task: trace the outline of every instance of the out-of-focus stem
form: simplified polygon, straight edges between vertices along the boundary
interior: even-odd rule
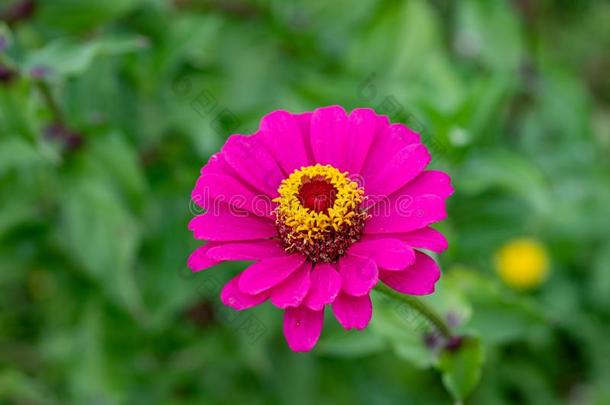
[[[398,293],[382,283],[378,283],[374,289],[392,299],[405,303],[425,317],[445,338],[449,339],[453,337],[453,335],[449,326],[445,320],[432,308],[430,306],[414,296]]]
[[[36,80],[36,85],[41,94],[44,101],[51,113],[53,117],[54,122],[58,124],[64,125],[65,124],[61,110],[52,93],[47,83],[42,80]]]

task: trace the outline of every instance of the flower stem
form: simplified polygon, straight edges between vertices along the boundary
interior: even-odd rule
[[[404,303],[408,305],[426,318],[445,338],[449,339],[453,337],[453,335],[449,326],[443,318],[432,308],[427,304],[414,296],[399,293],[381,283],[379,283],[375,286],[375,290],[390,298]]]
[[[52,93],[47,83],[41,80],[37,80],[36,85],[47,107],[50,111],[52,115],[54,122],[61,125],[65,124],[61,110]]]

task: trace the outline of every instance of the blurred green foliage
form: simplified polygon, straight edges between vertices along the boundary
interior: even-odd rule
[[[605,1],[483,0],[240,1],[236,0],[24,0],[0,2],[0,207],[0,403],[50,404],[175,403],[445,403],[469,395],[468,403],[610,403],[610,158],[610,3]],[[191,275],[184,262],[196,244],[185,226],[196,212],[188,200],[199,169],[232,132],[253,133],[261,116],[274,109],[305,111],[329,104],[372,107],[418,129],[435,154],[434,166],[451,172],[457,191],[441,229],[449,236],[450,250],[440,257],[445,272],[436,294],[425,299],[467,336],[458,350],[435,349],[429,327],[416,313],[376,295],[374,319],[365,332],[344,332],[329,315],[319,344],[310,355],[294,355],[283,342],[280,312],[266,305],[240,314],[218,306],[220,286],[241,268],[235,264]],[[549,248],[552,264],[550,279],[534,292],[516,292],[503,285],[492,270],[492,254],[505,242],[520,235],[538,238]]]

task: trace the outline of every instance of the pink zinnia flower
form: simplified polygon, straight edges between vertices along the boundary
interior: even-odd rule
[[[221,302],[237,310],[244,310],[267,301],[284,310],[284,334],[292,351],[310,351],[321,334],[325,306],[330,304],[337,320],[346,329],[364,329],[372,317],[371,290],[380,280],[398,292],[414,295],[431,294],[441,273],[435,261],[418,249],[426,249],[440,253],[447,248],[446,238],[429,225],[445,218],[445,200],[453,191],[448,174],[438,171],[424,170],[432,158],[417,134],[402,124],[391,124],[386,116],[378,115],[371,109],[356,109],[348,115],[340,106],[318,108],[312,113],[293,114],[282,110],[265,115],[255,135],[231,135],[219,153],[215,154],[202,169],[191,198],[207,212],[192,219],[189,226],[195,237],[209,242],[194,251],[187,263],[193,271],[199,271],[228,260],[249,260],[255,262],[226,284],[221,293]]]

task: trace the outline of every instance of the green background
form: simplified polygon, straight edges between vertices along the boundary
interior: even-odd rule
[[[606,1],[299,0],[295,1],[180,0],[39,0],[31,17],[0,22],[0,66],[15,74],[0,82],[0,404],[154,404],[158,403],[339,404],[450,403],[465,396],[470,404],[547,403],[610,404],[610,3]],[[281,333],[281,312],[267,304],[240,314],[221,307],[218,296],[222,284],[246,264],[229,264],[195,275],[186,270],[186,258],[198,244],[185,227],[197,210],[188,200],[200,168],[231,133],[253,133],[261,116],[278,108],[299,112],[330,104],[371,107],[417,129],[434,154],[433,166],[450,172],[457,193],[449,200],[449,219],[440,225],[451,246],[440,258],[444,273],[436,294],[425,300],[440,313],[460,322],[456,333],[469,335],[457,351],[429,349],[430,326],[411,309],[376,295],[373,322],[364,332],[342,330],[329,312],[319,345],[309,354],[291,354]],[[512,291],[493,272],[493,253],[503,244],[521,235],[540,239],[549,249],[552,273],[544,284],[529,292]],[[16,2],[1,1],[1,10]]]

